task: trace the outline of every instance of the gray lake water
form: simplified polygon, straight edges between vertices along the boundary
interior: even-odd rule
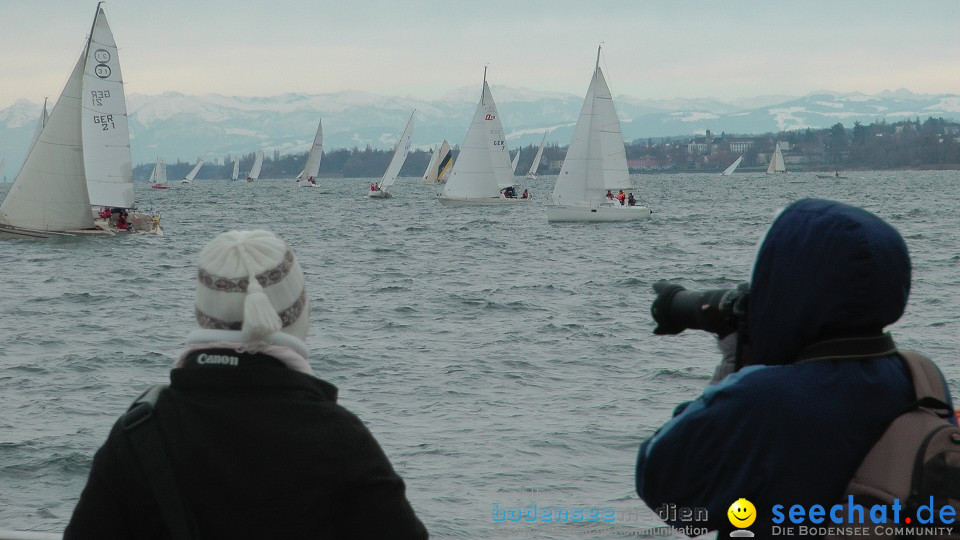
[[[525,208],[445,208],[434,200],[434,188],[401,178],[391,200],[371,200],[364,194],[371,179],[326,180],[322,189],[297,189],[292,181],[206,182],[159,191],[137,183],[138,205],[162,211],[166,235],[53,241],[1,241],[0,263],[0,529],[62,532],[85,482],[93,455],[116,419],[144,388],[164,380],[193,323],[196,257],[202,246],[219,232],[233,228],[268,228],[280,234],[293,248],[305,272],[311,305],[310,361],[317,375],[340,387],[341,403],[365,421],[407,484],[409,500],[434,537],[604,538],[629,533],[652,538],[660,521],[634,495],[634,462],[639,443],[669,417],[675,404],[700,394],[718,358],[710,335],[692,330],[675,337],[654,337],[649,312],[653,281],[672,278],[691,288],[725,287],[748,278],[756,245],[777,209],[800,197],[825,197],[863,206],[896,226],[907,240],[914,263],[914,285],[906,315],[891,329],[901,346],[922,350],[939,362],[955,395],[960,391],[960,172],[848,172],[848,180],[818,179],[812,173],[771,177],[762,174],[633,176],[639,199],[655,211],[650,222],[547,225],[544,208],[555,177],[527,181],[536,199]],[[495,523],[493,508],[527,508],[534,503],[538,508],[612,508],[617,518],[606,531],[592,532],[597,523]]]

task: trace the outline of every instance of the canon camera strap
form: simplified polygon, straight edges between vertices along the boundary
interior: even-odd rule
[[[174,470],[168,455],[165,451],[159,426],[154,416],[155,407],[160,394],[168,385],[160,384],[152,387],[142,394],[131,406],[121,419],[124,432],[132,444],[136,457],[139,462],[166,524],[171,538],[182,539],[193,539],[200,538],[196,524],[184,503],[176,484]]]

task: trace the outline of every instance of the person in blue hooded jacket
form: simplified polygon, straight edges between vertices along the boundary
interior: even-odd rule
[[[841,502],[846,486],[866,454],[893,420],[916,399],[910,377],[885,327],[901,318],[910,291],[911,265],[905,242],[895,228],[866,210],[830,200],[802,199],[788,206],[777,216],[759,247],[750,284],[747,316],[748,353],[740,366],[731,365],[738,332],[721,339],[721,350],[728,353],[700,398],[677,407],[674,417],[641,444],[636,467],[636,492],[652,510],[673,504],[677,508],[706,509],[707,522],[667,521],[677,527],[696,525],[723,533],[735,530],[727,514],[732,504],[743,497],[755,506],[755,522],[747,528],[759,538],[771,538],[775,505],[782,505],[784,516],[793,505],[830,507]],[[823,359],[825,352],[842,346],[845,359]]]

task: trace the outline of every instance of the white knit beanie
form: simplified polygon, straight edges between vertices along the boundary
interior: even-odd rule
[[[201,328],[228,330],[242,330],[244,341],[259,341],[279,330],[306,341],[309,324],[309,304],[306,296],[303,273],[292,251],[286,243],[272,232],[263,230],[235,231],[220,234],[203,248],[199,255],[197,292],[195,308],[197,321]]]

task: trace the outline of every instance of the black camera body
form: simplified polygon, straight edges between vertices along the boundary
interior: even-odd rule
[[[657,295],[651,307],[651,313],[657,324],[653,334],[660,335],[678,334],[687,328],[704,330],[716,334],[721,338],[733,332],[741,332],[740,340],[745,339],[747,315],[749,284],[744,282],[733,288],[690,291],[679,285],[665,281],[659,281],[652,286]]]

